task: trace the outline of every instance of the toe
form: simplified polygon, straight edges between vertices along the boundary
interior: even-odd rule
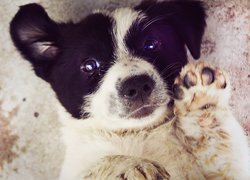
[[[227,86],[226,78],[222,71],[218,69],[216,71],[216,78],[215,82],[216,80],[215,84],[216,82],[216,87],[220,89],[225,89]]]
[[[183,99],[184,93],[180,86],[176,84],[174,84],[173,87],[173,92],[174,98],[179,100]]]
[[[213,83],[215,79],[214,74],[215,74],[213,69],[212,69],[209,67],[204,67],[201,73],[202,83],[202,85],[209,85]]]
[[[188,73],[184,76],[183,83],[184,85],[187,89],[191,87],[196,85],[197,83],[197,78],[195,74],[196,73],[194,73],[191,71],[187,72]]]

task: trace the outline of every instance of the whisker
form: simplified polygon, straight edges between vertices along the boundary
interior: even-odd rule
[[[161,15],[162,16],[158,16],[149,20],[142,28],[142,32],[143,31],[148,27],[154,23],[159,21],[165,19],[165,16]]]
[[[181,68],[174,68],[176,69],[172,69],[170,73],[165,75],[161,75],[165,78],[168,78],[172,76],[174,74],[180,71]]]
[[[156,60],[159,58],[159,55],[155,58],[154,59],[152,62],[152,65],[155,65]]]
[[[172,69],[175,68],[182,67],[182,64],[178,62],[174,63],[172,63],[165,67],[160,74],[160,75],[164,75],[167,71]]]
[[[153,105],[149,104],[144,105],[139,108],[138,108],[127,115],[125,118],[128,118],[133,114],[139,111],[144,108],[149,107],[159,107],[167,104],[165,103],[160,103],[156,104]]]
[[[164,75],[168,70],[172,70],[171,69],[176,67],[177,66],[179,65],[177,64],[172,64],[168,66],[161,72],[161,75]]]
[[[169,16],[176,14],[178,12],[171,12],[167,13],[160,15],[148,20],[148,23],[147,21],[143,27],[142,26],[142,31],[146,29],[148,27],[154,23],[165,19]],[[149,9],[152,7],[148,8]]]

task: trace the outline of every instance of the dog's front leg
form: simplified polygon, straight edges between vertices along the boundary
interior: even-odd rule
[[[142,180],[145,179],[150,180],[166,179],[170,179],[170,176],[162,166],[155,162],[140,158],[136,157],[120,155],[116,155],[114,156],[107,156],[103,158],[93,167],[90,170],[83,178],[84,179],[120,179],[125,180],[138,179]]]
[[[188,64],[182,71],[179,77],[176,79],[174,88],[175,102],[175,110],[176,118],[174,127],[176,135],[190,153],[194,155],[197,160],[197,162],[203,170],[206,179],[250,179],[250,169],[249,152],[246,138],[243,130],[236,119],[234,117],[229,106],[230,88],[228,79],[226,73],[221,70],[203,62],[195,64]]]

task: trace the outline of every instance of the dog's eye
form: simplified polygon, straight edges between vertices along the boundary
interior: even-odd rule
[[[150,40],[146,40],[144,43],[144,46],[143,47],[145,51],[153,52],[157,51],[160,47],[161,46],[161,42],[157,40],[153,39],[148,39]]]
[[[82,72],[92,73],[93,72],[98,69],[99,69],[100,65],[98,61],[94,58],[88,58],[81,64],[80,68]]]

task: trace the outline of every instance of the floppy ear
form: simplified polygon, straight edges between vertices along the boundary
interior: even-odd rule
[[[59,47],[57,43],[57,39],[59,35],[58,30],[58,25],[53,21],[49,17],[45,11],[40,5],[36,4],[29,4],[24,6],[21,6],[19,10],[13,19],[10,24],[10,32],[12,39],[14,43],[17,48],[28,61],[30,61],[37,75],[41,77],[47,81],[47,76],[53,63],[59,52]]]
[[[160,17],[165,19],[166,23],[172,24],[176,30],[179,35],[187,46],[193,58],[197,59],[200,57],[200,53],[201,43],[205,28],[206,24],[205,20],[206,16],[204,5],[202,2],[193,0],[194,1],[188,0],[181,0],[161,2],[157,2],[154,0],[145,0],[134,9],[141,11],[147,15],[150,19]]]

